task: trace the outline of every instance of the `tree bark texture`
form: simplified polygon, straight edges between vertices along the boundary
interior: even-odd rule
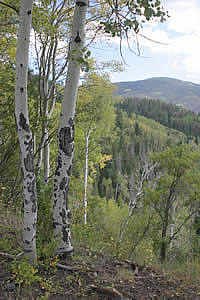
[[[29,47],[30,35],[32,16],[33,0],[22,0],[20,12],[20,21],[18,33],[18,37],[16,57],[16,68],[15,91],[15,113],[17,129],[21,153],[21,163],[23,178],[24,211],[24,229],[23,234],[24,252],[30,262],[34,264],[37,260],[36,247],[36,232],[37,210],[37,204],[36,183],[34,169],[33,140],[29,122],[27,99],[27,81],[28,61]]]
[[[81,51],[84,44],[85,34],[85,27],[86,15],[88,4],[88,0],[76,1],[76,5],[73,18],[72,31],[72,36],[70,45],[69,60],[67,72],[67,76],[65,86],[64,97],[61,109],[58,132],[58,155],[57,164],[54,181],[54,194],[53,196],[54,200],[53,217],[54,235],[60,241],[56,250],[57,255],[63,254],[74,250],[71,244],[70,229],[70,213],[68,203],[69,179],[72,167],[72,163],[74,151],[74,123],[76,100],[78,85],[80,77],[80,71],[81,67],[77,60],[82,56]]]

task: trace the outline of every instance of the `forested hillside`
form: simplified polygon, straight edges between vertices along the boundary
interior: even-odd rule
[[[113,9],[111,1],[88,7],[88,0],[74,2],[51,0],[39,1],[9,0],[0,2],[0,265],[0,299],[77,299],[81,297],[95,299],[112,299],[116,298],[145,299],[156,297],[173,298],[175,294],[189,300],[199,295],[200,243],[200,150],[199,146],[200,126],[199,115],[185,109],[181,106],[166,103],[161,100],[116,97],[116,88],[105,69],[92,58],[90,49],[85,46],[85,31],[91,30],[90,43],[95,39],[98,32],[114,37],[122,37],[132,33],[137,34],[144,23],[154,20],[164,22],[167,15],[159,1],[138,1],[133,6],[128,2],[123,4],[123,8]],[[116,62],[109,62],[110,71],[116,67]],[[92,23],[97,16],[101,25]],[[129,22],[122,17],[124,13]]]
[[[172,128],[178,130],[182,132],[186,135],[189,140],[195,137],[196,142],[198,142],[198,138],[200,133],[200,120],[199,115],[191,111],[186,110],[182,105],[169,104],[161,100],[146,99],[146,98],[142,99],[133,97],[128,97],[121,103],[119,103],[119,107],[127,112],[129,116],[133,113],[139,114],[154,120],[167,127]]]

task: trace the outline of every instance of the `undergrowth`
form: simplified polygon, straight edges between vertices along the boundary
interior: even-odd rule
[[[183,252],[182,256],[177,254],[178,259],[173,259],[168,261],[164,264],[160,266],[159,261],[152,238],[155,234],[153,228],[149,228],[148,235],[144,235],[130,258],[131,250],[141,235],[142,230],[146,225],[145,221],[148,217],[149,212],[144,210],[137,211],[137,218],[133,216],[128,225],[122,243],[118,244],[120,229],[128,213],[128,206],[119,207],[114,200],[109,200],[98,198],[90,198],[88,216],[88,224],[83,226],[83,215],[80,213],[73,214],[79,217],[74,219],[71,228],[73,245],[75,249],[83,246],[87,251],[88,261],[94,261],[98,254],[107,255],[121,259],[130,259],[140,265],[150,266],[153,268],[161,270],[170,276],[177,276],[191,283],[192,284],[198,282],[200,270],[200,258],[196,257]],[[39,210],[37,230],[38,266],[30,266],[25,259],[15,260],[10,264],[10,271],[12,275],[12,279],[18,284],[19,291],[22,287],[29,290],[33,284],[39,284],[44,291],[43,299],[48,299],[49,295],[55,292],[56,288],[48,276],[56,273],[56,265],[59,261],[58,257],[54,255],[57,242],[53,237],[52,226],[52,212],[51,193],[50,189],[42,187],[39,194]],[[0,251],[12,254],[17,254],[22,251],[22,227],[23,223],[22,214],[11,209],[6,209],[0,204],[2,209],[0,211]],[[73,263],[79,263],[86,258],[80,255],[76,254],[72,257]],[[130,273],[126,270],[116,275],[124,278],[129,277]],[[42,275],[38,270],[42,268]]]

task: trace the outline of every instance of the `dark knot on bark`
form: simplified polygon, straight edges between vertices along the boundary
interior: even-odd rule
[[[86,6],[86,3],[82,1],[78,1],[77,0],[76,5],[80,7]]]
[[[77,43],[80,43],[81,42],[81,38],[80,37],[79,32],[77,32],[77,36],[76,36],[74,41]]]

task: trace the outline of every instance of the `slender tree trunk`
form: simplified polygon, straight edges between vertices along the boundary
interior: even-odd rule
[[[23,232],[24,252],[31,263],[35,263],[37,261],[36,246],[36,231],[37,209],[36,181],[35,179],[34,166],[33,143],[32,133],[30,129],[28,112],[27,97],[27,82],[28,60],[29,47],[30,35],[32,16],[33,0],[22,0],[20,15],[20,21],[18,33],[18,39],[16,57],[16,69],[15,92],[15,113],[16,121],[21,153],[21,162],[23,178],[24,209],[24,228]]]
[[[41,140],[36,151],[37,156],[36,169],[36,177],[38,177],[40,173],[40,171],[42,164],[43,156],[44,138],[41,138]]]
[[[128,179],[129,193],[129,199],[130,203],[134,203],[135,195],[135,191],[134,189],[135,185],[134,180],[135,182],[134,178],[134,174],[132,173],[131,173]]]
[[[173,201],[171,209],[171,214],[172,224],[169,225],[171,225],[170,227],[170,241],[169,245],[170,251],[173,247],[173,243],[174,243],[173,239],[171,239],[171,237],[173,237],[175,229],[176,219],[176,215],[177,201]]]
[[[117,183],[116,185],[115,192],[114,199],[118,204],[118,193],[119,183]]]
[[[166,258],[166,253],[168,244],[166,239],[167,235],[167,232],[169,224],[170,211],[175,200],[175,188],[178,183],[179,178],[174,179],[171,184],[168,198],[166,200],[165,208],[164,212],[164,216],[162,222],[163,223],[162,226],[161,241],[160,256],[161,263],[164,263]]]
[[[169,216],[169,211],[168,204],[165,210],[165,217],[163,221],[162,232],[161,236],[161,240],[160,257],[161,263],[164,263],[166,259],[166,255],[167,243],[166,239],[167,235],[168,224]]]
[[[48,139],[49,136],[48,131],[48,126],[47,122],[44,122],[44,137],[45,135],[44,142],[43,157],[44,173],[44,183],[47,184],[49,179],[50,169],[50,145]]]
[[[90,132],[86,133],[85,138],[85,162],[84,179],[84,197],[83,201],[84,209],[84,225],[88,224],[87,223],[87,192],[88,176],[88,154],[89,138],[89,133]]]
[[[49,180],[50,170],[50,145],[48,141],[48,132],[47,132],[46,136],[47,140],[46,138],[46,143],[44,147],[44,183],[47,184]]]
[[[57,165],[55,173],[54,186],[54,201],[53,216],[54,236],[60,239],[60,242],[56,250],[56,254],[63,254],[74,250],[71,244],[70,229],[70,213],[68,203],[69,179],[72,167],[72,162],[74,151],[74,123],[76,100],[78,85],[80,77],[80,70],[81,66],[78,62],[81,56],[81,50],[84,44],[85,34],[85,29],[86,13],[88,5],[88,0],[80,0],[82,1],[77,1],[74,13],[72,29],[72,36],[66,82],[65,84],[64,99],[62,104],[59,124],[58,133],[58,156]]]
[[[84,225],[88,224],[87,223],[87,211],[88,207],[87,200],[87,195],[88,179],[88,156],[89,144],[89,140],[91,133],[94,129],[93,127],[93,129],[89,129],[87,133],[85,135],[85,161],[84,178],[84,197],[83,201],[84,209]]]

